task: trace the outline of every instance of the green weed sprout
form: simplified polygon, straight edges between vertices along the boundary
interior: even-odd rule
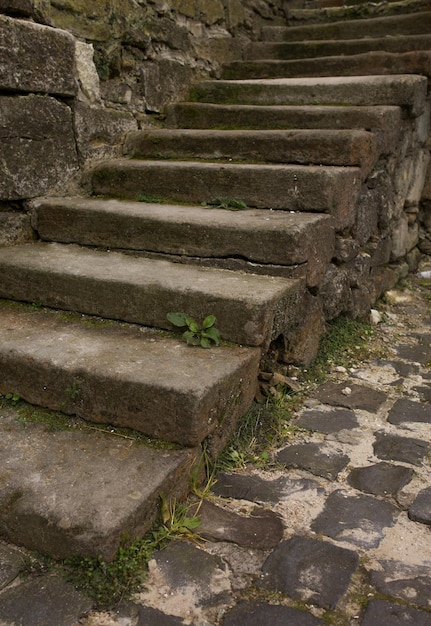
[[[187,330],[183,333],[182,338],[188,345],[199,346],[203,348],[210,348],[213,344],[218,347],[220,344],[221,338],[219,330],[215,327],[216,319],[214,315],[210,315],[205,318],[201,325],[195,320],[184,313],[174,312],[167,313],[167,318],[175,327],[187,327]]]

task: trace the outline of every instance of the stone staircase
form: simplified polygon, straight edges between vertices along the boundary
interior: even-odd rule
[[[157,512],[157,497],[183,497],[188,491],[191,465],[200,457],[203,444],[213,457],[223,448],[256,394],[261,361],[306,364],[314,358],[325,321],[344,313],[356,316],[367,312],[374,301],[416,263],[417,207],[426,169],[429,126],[428,80],[431,70],[430,4],[416,1],[407,13],[353,20],[351,6],[332,11],[307,9],[293,11],[288,21],[303,24],[263,28],[261,41],[250,46],[243,61],[226,66],[222,78],[196,84],[188,101],[168,106],[165,127],[130,133],[124,141],[124,158],[97,164],[85,180],[86,197],[41,198],[33,203],[33,223],[39,242],[0,249],[0,297],[5,299],[0,308],[0,392],[18,394],[28,402],[96,422],[129,428],[173,444],[157,450],[118,441],[108,435],[63,434],[63,443],[79,449],[78,462],[68,482],[68,458],[52,443],[52,457],[27,448],[11,466],[22,465],[22,479],[1,491],[0,532],[10,540],[62,557],[76,553],[99,554],[111,559],[124,532],[132,536],[148,530]],[[207,350],[189,347],[178,338],[166,314],[180,310],[198,321],[215,314],[224,344]],[[120,468],[112,469],[110,458],[129,457],[131,445],[137,466],[123,483]],[[4,436],[3,458],[7,459],[11,447]],[[12,301],[34,303],[45,307],[14,305]]]

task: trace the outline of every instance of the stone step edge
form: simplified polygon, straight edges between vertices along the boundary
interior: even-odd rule
[[[340,106],[296,105],[225,105],[209,103],[197,103],[186,102],[169,105],[166,109],[167,122],[170,127],[183,128],[196,128],[205,129],[209,127],[216,129],[240,128],[249,129],[257,128],[268,129],[295,129],[302,128],[350,129],[355,128],[369,131],[375,134],[382,152],[387,153],[393,150],[398,138],[401,121],[401,108],[392,105],[364,106],[354,106],[344,107]]]
[[[381,75],[326,77],[232,80],[209,80],[198,83],[191,89],[190,100],[194,102],[204,102],[218,104],[254,104],[273,105],[290,104],[303,105],[310,104],[371,106],[376,105],[392,105],[405,107],[412,117],[417,117],[424,111],[428,82],[426,77],[412,74]]]
[[[119,159],[108,163],[95,166],[91,173],[91,190],[93,196],[110,197],[137,200],[142,193],[157,195],[165,194],[165,200],[172,202],[211,203],[217,198],[233,198],[244,202],[251,207],[261,209],[275,209],[306,212],[330,213],[334,218],[338,230],[352,225],[354,220],[354,207],[360,192],[361,172],[358,167],[285,165],[279,164],[217,164],[204,162],[158,161],[146,161]]]
[[[260,349],[225,345],[212,349],[193,348],[175,336],[136,326],[100,323],[90,326],[50,310],[33,310],[28,306],[0,305],[0,358],[1,370],[0,393],[15,393],[28,402],[93,422],[133,429],[147,436],[189,447],[198,446],[206,438],[211,454],[217,454],[234,430],[237,421],[248,409],[255,395],[261,353]]]
[[[90,424],[91,429],[80,427],[78,419],[71,419],[70,427],[54,428],[42,423],[27,422],[22,416],[22,410],[18,405],[14,407],[0,406],[0,455],[4,480],[0,487],[2,510],[0,517],[0,532],[2,537],[16,544],[57,559],[63,559],[79,555],[83,557],[101,557],[108,562],[113,559],[125,536],[132,540],[142,536],[150,530],[160,511],[161,497],[167,501],[177,501],[186,498],[190,490],[191,477],[200,461],[202,453],[201,447],[182,449],[166,446],[158,449],[147,446],[124,433],[118,434],[111,426],[102,430]],[[40,412],[40,406],[33,409]]]
[[[431,2],[428,0],[412,0],[409,2],[404,0],[400,2],[380,3],[366,3],[346,5],[341,7],[329,7],[321,9],[315,8],[308,8],[302,9],[293,8],[287,10],[287,20],[288,24],[294,26],[311,23],[321,23],[328,20],[333,21],[342,21],[352,19],[368,19],[374,17],[383,17],[386,15],[398,15],[416,10],[421,11],[427,7],[431,8]]]
[[[413,74],[431,77],[431,51],[421,51],[416,51],[399,53],[382,51],[373,51],[350,55],[321,56],[323,57],[284,60],[280,59],[257,59],[253,61],[236,61],[224,67],[222,80],[231,80],[257,78],[272,78],[319,77],[388,74]]]
[[[360,166],[365,179],[375,165],[379,157],[375,136],[364,130],[299,129],[295,130],[234,130],[165,129],[161,130],[144,130],[132,132],[126,135],[123,147],[124,156],[135,159],[180,160],[188,155],[193,159],[204,159],[208,162],[225,160],[230,163],[241,162],[262,162],[279,163]]]
[[[311,40],[300,42],[252,42],[246,50],[244,57],[249,60],[259,59],[284,58],[293,59],[320,58],[325,56],[344,55],[348,56],[376,50],[398,53],[416,50],[430,50],[431,36],[427,34],[395,37],[375,38],[324,40]]]
[[[225,341],[242,345],[267,347],[272,339],[288,330],[295,320],[296,310],[306,287],[301,280],[241,273],[233,271],[175,263],[107,251],[97,251],[78,246],[53,243],[36,243],[0,249],[0,265],[4,278],[0,286],[1,297],[19,301],[40,302],[44,305],[152,327],[172,332],[173,326],[166,316],[170,312],[180,311],[200,322],[210,314],[217,318],[219,328]]]
[[[391,32],[391,36],[399,36],[421,34],[427,34],[427,26],[431,26],[431,17],[429,12],[424,11],[391,16],[385,16],[352,20],[345,20],[338,22],[323,22],[318,24],[295,26],[263,26],[260,41],[273,42],[295,42],[307,40],[311,41],[341,39],[347,40],[352,39],[382,37],[382,33],[377,34],[373,31],[382,30]],[[400,24],[407,26],[402,33]],[[354,34],[349,34],[352,29]]]
[[[244,212],[218,208],[150,203],[141,203],[76,197],[78,198],[43,198],[33,201],[32,225],[42,240],[76,244],[95,247],[108,245],[111,250],[123,251],[132,250],[149,258],[163,258],[170,261],[199,264],[254,273],[297,278],[306,277],[308,286],[314,286],[319,283],[332,256],[334,248],[334,231],[331,216],[313,213],[292,213],[284,211],[271,211],[262,213],[260,209],[248,209]],[[280,245],[272,246],[275,231]]]

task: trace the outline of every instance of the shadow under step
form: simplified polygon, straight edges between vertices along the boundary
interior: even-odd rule
[[[413,117],[420,115],[424,109],[427,90],[427,77],[412,75],[393,75],[391,76],[366,76],[264,79],[258,80],[207,81],[197,84],[191,91],[191,100],[201,102],[220,104],[269,105],[351,105],[358,106],[395,105],[405,107]]]
[[[361,170],[355,167],[251,164],[225,164],[201,162],[120,160],[98,164],[90,174],[93,195],[137,200],[148,195],[161,197],[164,201],[194,203],[211,202],[218,198],[233,198],[245,202],[248,206],[257,208],[329,213],[334,217],[337,229],[353,225],[361,184]]]
[[[431,35],[422,34],[406,36],[363,39],[349,39],[324,41],[284,42],[253,42],[246,50],[246,60],[267,59],[302,59],[316,57],[323,57],[361,54],[373,51],[383,51],[395,53],[399,53],[431,49]]]
[[[0,362],[2,374],[0,388],[1,393],[14,392],[31,403],[96,422],[134,429],[148,436],[188,446],[197,446],[207,437],[212,437],[212,452],[220,451],[235,427],[237,419],[247,411],[255,395],[260,355],[260,349],[230,346],[207,349],[190,347],[180,340],[153,330],[100,321],[90,325],[50,311],[32,311],[24,306],[3,304],[0,308]]]
[[[157,254],[176,255],[181,262],[205,261],[223,263],[227,269],[239,266],[251,272],[277,275],[306,277],[308,286],[315,286],[322,280],[334,250],[334,232],[332,218],[326,215],[250,209],[242,211],[234,211],[218,208],[150,203],[141,203],[112,200],[99,200],[83,198],[48,198],[34,201],[33,225],[42,239],[46,240],[92,246],[106,246],[107,241],[112,249],[125,249]]]
[[[186,102],[169,105],[166,110],[167,122],[172,127],[206,129],[211,128],[232,129],[241,128],[248,129],[330,129],[365,129],[374,133],[378,140],[379,149],[390,153],[398,139],[401,123],[401,109],[396,106],[348,106],[350,107],[307,105],[303,106],[285,105],[278,106],[232,105],[221,105],[208,103]]]
[[[165,130],[145,130],[129,133],[125,138],[124,155],[136,159],[178,159],[190,157],[194,159],[264,162],[360,166],[364,180],[373,168],[378,158],[377,143],[376,139],[370,132],[354,130],[315,130],[257,131],[249,130],[237,131],[169,129]]]
[[[270,341],[287,330],[298,315],[298,306],[304,291],[303,281],[277,277],[263,276],[220,269],[206,268],[161,260],[142,258],[116,252],[103,252],[72,245],[39,243],[0,249],[0,270],[3,277],[0,287],[0,296],[8,299],[42,304],[48,306],[169,330],[174,328],[166,317],[169,312],[182,312],[199,321],[211,314],[216,316],[218,327],[224,340],[246,345],[267,347]]]
[[[189,491],[192,466],[199,458],[201,448],[177,449],[158,449],[149,447],[126,436],[119,436],[108,428],[98,431],[95,426],[83,427],[75,419],[68,429],[53,428],[45,424],[29,423],[23,420],[21,407],[0,407],[0,456],[2,468],[2,480],[0,488],[0,532],[3,539],[61,560],[76,555],[95,557],[112,560],[124,537],[137,538],[150,530],[160,508],[160,499],[183,499]],[[38,321],[34,315],[11,315],[5,318],[3,308],[0,317],[0,325],[3,329],[7,318],[12,330],[2,334],[9,342],[18,322],[22,322],[22,333],[26,332],[30,337],[38,332]],[[20,355],[16,352],[8,356],[10,365],[15,356],[15,368],[28,367],[34,357],[33,366],[47,367],[41,356],[47,353],[47,346],[43,345],[34,354]],[[53,337],[59,342],[58,351],[64,347],[64,334],[57,328]],[[49,394],[53,376],[48,376],[38,382],[45,387],[45,394]],[[43,336],[50,343],[53,339],[45,327]],[[63,379],[71,380],[65,369]],[[23,383],[25,375],[23,371],[19,382]],[[58,373],[57,359],[54,366]],[[0,351],[5,352],[3,344]]]
[[[395,53],[380,51],[373,51],[361,54],[345,56],[335,56],[293,60],[272,60],[238,61],[224,67],[222,78],[228,80],[246,79],[337,76],[383,75],[392,74],[416,74],[431,77],[431,51],[419,51]]]
[[[425,34],[431,32],[431,13],[427,11],[399,15],[351,20],[300,26],[265,26],[261,32],[261,41],[277,42],[309,41],[324,40],[374,38],[395,37],[399,36]]]

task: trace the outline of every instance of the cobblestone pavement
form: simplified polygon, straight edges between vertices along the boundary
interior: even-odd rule
[[[41,576],[24,581],[16,577],[23,559],[13,546],[0,545],[0,583],[5,589],[0,596],[0,626],[127,626],[191,624],[195,626],[238,626],[267,625],[316,626],[325,624],[371,626],[431,625],[431,488],[430,457],[431,433],[430,304],[427,297],[431,290],[389,292],[383,319],[376,327],[376,339],[386,348],[384,357],[372,360],[351,371],[334,370],[329,381],[311,392],[298,414],[297,425],[305,430],[276,453],[277,471],[268,471],[251,468],[219,476],[214,488],[215,497],[204,501],[198,513],[202,520],[200,531],[208,540],[200,545],[183,541],[175,542],[153,556],[145,589],[115,611],[109,613],[91,612],[91,602],[55,576]]]

